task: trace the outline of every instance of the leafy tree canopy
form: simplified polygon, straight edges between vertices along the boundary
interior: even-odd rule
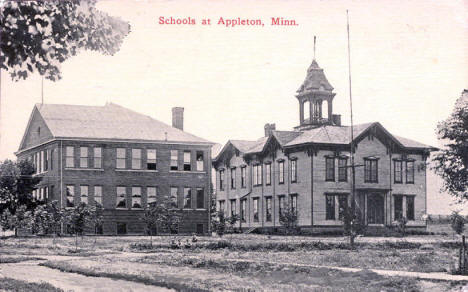
[[[55,81],[61,78],[60,64],[72,56],[76,55],[79,50],[83,49],[100,52],[111,56],[118,51],[124,38],[130,31],[130,24],[96,9],[96,0],[50,0],[48,1],[6,1],[0,8],[0,25],[1,29],[0,36],[0,68],[8,71],[14,80],[25,79],[31,74],[37,71],[48,79]]]
[[[12,214],[14,214],[19,205],[24,205],[29,209],[33,209],[37,204],[33,199],[31,194],[41,179],[40,177],[33,177],[34,167],[30,161],[26,160],[15,162],[7,159],[3,162],[0,162],[0,214],[5,209],[9,209]]]
[[[444,183],[442,188],[460,201],[468,200],[468,90],[465,89],[461,96],[456,102],[455,107],[451,115],[444,121],[440,122],[437,128],[438,139],[445,142],[445,148],[439,151],[433,159],[435,164],[434,168],[437,174],[442,176]]]

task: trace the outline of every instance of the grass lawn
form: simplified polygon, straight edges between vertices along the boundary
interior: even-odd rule
[[[63,290],[52,286],[52,285],[45,283],[32,283],[9,278],[0,278],[0,291],[25,292],[23,291],[38,292],[63,292]]]
[[[153,236],[153,248],[149,248],[149,236],[96,237],[80,237],[78,253],[74,252],[74,238],[68,237],[57,238],[54,244],[51,238],[9,238],[0,242],[0,250],[12,258],[26,259],[25,255],[49,258],[43,265],[51,268],[93,276],[104,276],[181,290],[192,289],[196,291],[215,290],[312,291],[448,291],[455,286],[461,286],[463,283],[431,282],[399,277],[385,277],[366,270],[356,273],[339,271],[325,267],[351,267],[367,269],[381,269],[423,272],[445,272],[453,269],[459,239],[454,239],[452,235],[410,236],[404,238],[370,237],[361,237],[357,239],[358,246],[357,250],[350,250],[345,237],[328,237],[243,235],[226,235],[221,239],[217,237],[199,237],[199,241],[191,244],[190,248],[170,249],[170,241],[175,237],[161,236]],[[290,264],[298,264],[326,266],[322,268],[296,266]],[[184,242],[191,237],[178,237]],[[67,256],[65,261],[63,255]]]

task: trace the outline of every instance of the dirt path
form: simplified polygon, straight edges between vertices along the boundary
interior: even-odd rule
[[[30,282],[46,282],[58,288],[60,288],[66,291],[74,291],[78,292],[83,291],[107,291],[111,292],[116,291],[159,291],[163,292],[175,290],[129,281],[119,280],[103,277],[90,277],[74,273],[67,273],[41,266],[38,266],[38,261],[10,264],[4,264],[0,265],[0,277],[7,277]]]

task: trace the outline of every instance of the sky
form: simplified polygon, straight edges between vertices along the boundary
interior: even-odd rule
[[[290,130],[299,124],[299,108],[295,93],[304,80],[307,69],[313,58],[313,37],[317,35],[316,60],[323,69],[336,94],[333,105],[334,113],[341,114],[343,124],[349,124],[349,100],[346,10],[349,9],[350,29],[353,112],[355,124],[378,121],[391,133],[440,148],[435,131],[438,122],[448,117],[463,89],[468,87],[468,1],[275,1],[98,1],[99,9],[130,22],[132,29],[119,51],[112,57],[85,50],[62,64],[63,79],[57,82],[44,81],[44,102],[54,104],[103,105],[107,102],[113,102],[170,124],[172,106],[184,106],[184,130],[214,142],[224,144],[229,139],[255,140],[262,136],[264,123],[275,123],[278,130]],[[41,78],[36,74],[24,81],[13,82],[3,70],[1,74],[0,159],[14,158],[34,104],[41,102]],[[441,181],[435,175],[428,173],[428,213],[443,214],[462,207],[452,205],[448,196],[439,192]],[[221,16],[225,19],[261,19],[265,26],[242,26],[228,27],[217,24]],[[196,25],[173,25],[159,24],[159,18],[195,19]],[[296,21],[297,26],[271,26],[272,16]],[[202,19],[211,19],[211,25],[202,25]],[[461,212],[468,213],[466,205]]]

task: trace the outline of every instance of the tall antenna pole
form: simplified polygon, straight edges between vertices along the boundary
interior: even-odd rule
[[[351,68],[350,42],[349,16],[348,11],[346,9],[347,23],[347,29],[348,51],[348,62],[349,84],[350,111],[350,123],[351,121],[350,130],[350,135],[351,139],[350,146],[350,151],[352,179],[351,202],[351,211],[352,217],[351,228],[350,243],[353,248],[354,244],[354,230],[353,229],[356,204],[355,197],[355,174],[354,151],[354,144],[353,121],[352,98]]]
[[[313,58],[315,61],[316,55],[316,36],[314,36],[314,41],[313,54]]]
[[[44,78],[45,77],[41,76],[41,104],[45,103],[44,102]]]

